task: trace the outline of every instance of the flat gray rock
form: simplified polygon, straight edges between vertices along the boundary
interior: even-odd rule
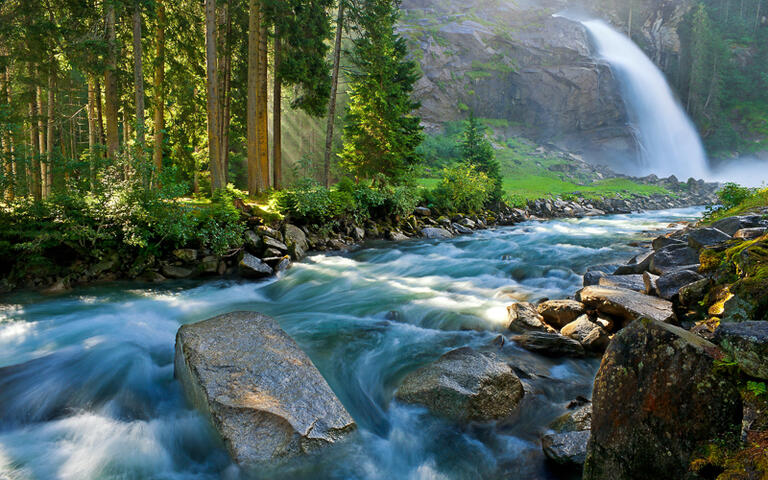
[[[532,331],[513,338],[521,347],[529,351],[542,355],[552,357],[581,357],[585,355],[584,347],[577,341],[571,338],[556,333],[540,332]]]
[[[234,312],[180,327],[176,337],[175,372],[190,403],[208,416],[235,462],[242,465],[251,465],[304,455],[339,441],[356,429],[355,423],[309,358],[272,318],[254,312]]]
[[[685,286],[703,279],[702,275],[690,270],[680,270],[659,277],[656,282],[656,289],[660,297],[665,299],[670,300],[679,293],[680,289]]]
[[[671,302],[663,299],[646,295],[630,290],[615,287],[589,286],[577,293],[577,298],[589,307],[595,308],[600,312],[610,316],[615,316],[630,322],[639,318],[647,318],[664,322],[669,322],[675,319]]]
[[[688,234],[688,242],[691,247],[698,250],[709,247],[715,246],[731,240],[732,236],[714,227],[706,227],[693,230]]]
[[[641,292],[645,292],[645,285],[642,274],[630,274],[628,275],[610,275],[600,278],[598,282],[600,286],[625,288],[631,290]]]
[[[248,278],[262,278],[270,276],[274,274],[273,269],[267,264],[257,257],[246,252],[239,263],[239,272],[241,276]]]
[[[663,275],[670,272],[683,269],[699,263],[699,253],[694,249],[687,246],[670,245],[654,253],[651,259],[648,271],[657,275]]]

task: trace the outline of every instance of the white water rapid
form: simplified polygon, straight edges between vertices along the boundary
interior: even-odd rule
[[[619,82],[632,124],[636,127],[638,137],[642,150],[643,163],[636,174],[655,174],[662,177],[674,174],[683,181],[690,177],[706,178],[710,176],[705,152],[695,127],[675,97],[662,72],[630,38],[615,30],[602,20],[580,20],[589,32],[598,55],[610,65]]]

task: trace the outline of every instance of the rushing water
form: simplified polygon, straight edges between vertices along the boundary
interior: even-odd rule
[[[341,447],[303,463],[284,466],[276,472],[263,472],[266,478],[347,479],[472,479],[477,478],[550,479],[538,442],[548,423],[564,412],[566,403],[578,395],[589,396],[598,360],[552,360],[533,355],[508,342],[502,352],[524,374],[527,394],[516,416],[502,422],[461,428],[431,416],[423,408],[401,405],[391,399],[403,375],[455,347],[489,345],[511,300],[565,297],[579,289],[582,275],[588,265],[626,260],[637,250],[627,243],[650,238],[648,232],[699,214],[697,208],[622,216],[532,223],[486,231],[448,241],[410,241],[396,244],[376,242],[347,254],[318,254],[295,266],[279,279],[257,283],[224,280],[142,288],[135,285],[92,287],[54,298],[28,293],[6,297],[0,313],[0,368],[0,407],[0,477],[4,480],[37,479],[170,479],[237,478],[241,475],[215,441],[204,419],[186,406],[173,373],[173,342],[178,326],[234,310],[255,310],[274,316],[308,353],[360,426],[359,434]]]
[[[662,176],[673,174],[685,180],[690,177],[703,178],[710,176],[705,152],[697,130],[675,97],[662,72],[631,39],[615,30],[602,20],[586,20],[581,22],[590,33],[599,56],[609,63],[620,84],[624,99],[633,125],[637,128],[644,164],[638,173],[647,174],[652,173]]]

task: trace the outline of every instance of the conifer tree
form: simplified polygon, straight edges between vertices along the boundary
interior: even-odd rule
[[[493,147],[488,139],[486,138],[484,130],[473,114],[468,118],[461,143],[461,151],[463,161],[470,165],[475,166],[478,171],[486,174],[489,179],[493,182],[493,187],[491,190],[490,201],[495,203],[501,200],[502,196],[502,180],[499,162],[497,161]]]
[[[415,83],[419,78],[415,62],[406,58],[407,49],[405,40],[394,31],[398,14],[399,0],[363,0],[356,12],[356,23],[359,29],[359,37],[355,40],[351,60],[355,71],[351,74],[350,97],[343,137],[343,147],[340,164],[358,178],[369,178],[380,184],[388,182],[399,183],[405,179],[409,169],[421,159],[415,150],[423,138],[420,120],[413,112],[420,105],[411,98]]]

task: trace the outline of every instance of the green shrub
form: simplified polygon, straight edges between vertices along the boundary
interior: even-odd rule
[[[741,186],[735,183],[728,182],[717,193],[717,195],[723,208],[729,209],[739,205],[755,194],[755,189]]]
[[[485,173],[478,171],[477,167],[463,162],[443,170],[441,182],[434,191],[436,206],[447,210],[467,213],[481,210],[488,201],[494,188],[493,182]]]

